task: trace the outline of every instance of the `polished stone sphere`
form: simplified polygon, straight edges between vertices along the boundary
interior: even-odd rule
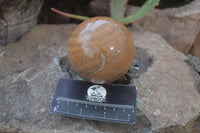
[[[112,82],[118,79],[124,75],[128,70],[133,60],[134,56],[134,49],[135,51],[133,39],[130,32],[128,30],[123,24],[111,18],[107,17],[94,17],[83,22],[79,25],[77,27],[72,34],[68,42],[68,57],[73,68],[77,74],[86,80],[92,82],[96,84],[100,84]]]

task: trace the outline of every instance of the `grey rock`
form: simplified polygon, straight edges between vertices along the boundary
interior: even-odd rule
[[[197,91],[197,85],[200,79],[199,76],[196,77],[193,71],[184,61],[187,57],[183,54],[177,51],[168,45],[162,38],[162,37],[156,34],[148,33],[144,33],[149,37],[144,40],[138,40],[138,38],[142,38],[145,36],[142,31],[139,35],[137,31],[137,35],[133,33],[135,39],[136,47],[138,43],[140,48],[146,48],[149,55],[154,56],[154,60],[152,66],[148,68],[148,70],[137,79],[134,80],[135,85],[138,87],[138,98],[143,102],[138,105],[144,112],[150,120],[152,124],[152,130],[158,130],[162,128],[166,128],[172,126],[180,125],[185,126],[191,119],[195,119],[199,114],[200,103],[199,102],[200,95]],[[158,109],[162,113],[158,116],[153,115],[153,112]],[[153,42],[150,44],[148,43]]]
[[[197,85],[200,81],[199,75],[188,65],[184,62],[186,56],[169,46],[165,40],[159,35],[148,32],[134,31],[130,29],[132,34],[135,39],[136,51],[136,55],[132,65],[138,64],[140,67],[139,71],[126,73],[130,78],[130,84],[138,86],[138,98],[140,102],[138,104],[139,109],[136,113],[136,124],[132,125],[103,122],[87,120],[56,115],[52,114],[44,109],[49,109],[54,94],[58,79],[62,77],[80,79],[70,67],[67,57],[67,41],[71,33],[77,25],[38,25],[28,33],[17,43],[0,48],[0,53],[4,53],[0,58],[0,114],[6,112],[6,116],[0,115],[0,131],[3,132],[7,131],[14,132],[18,130],[22,132],[95,132],[99,133],[106,132],[112,132],[121,133],[130,132],[143,133],[156,132],[177,131],[181,128],[187,127],[188,132],[197,127],[189,123],[193,123],[199,115],[200,105],[200,96],[197,90]],[[160,115],[155,114],[156,109],[160,111]]]
[[[22,36],[37,24],[37,17],[38,15],[44,0],[14,0],[16,1],[8,0],[0,0],[0,41],[0,45],[5,45],[9,43],[18,41]]]
[[[2,117],[5,117],[7,115],[6,112],[3,112],[2,115]]]
[[[25,120],[27,116],[27,112],[21,112],[17,111],[15,117],[15,119],[20,120],[18,121],[22,121]]]

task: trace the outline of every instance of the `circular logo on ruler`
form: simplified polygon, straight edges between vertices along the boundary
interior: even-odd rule
[[[106,100],[107,91],[106,90],[103,86],[99,85],[92,85],[94,86],[90,86],[87,91],[87,94],[86,99],[90,101],[97,102],[105,102]]]

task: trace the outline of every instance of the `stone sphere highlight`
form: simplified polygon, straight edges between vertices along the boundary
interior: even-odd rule
[[[96,84],[100,84],[112,82],[122,77],[128,70],[133,60],[134,56],[134,49],[135,51],[133,39],[130,32],[128,30],[123,24],[111,18],[107,17],[94,17],[83,22],[79,25],[77,27],[73,32],[70,37],[68,43],[68,57],[71,64],[75,72],[80,76],[86,80],[92,82]]]

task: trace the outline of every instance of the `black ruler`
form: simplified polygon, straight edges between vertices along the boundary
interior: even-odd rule
[[[137,92],[135,86],[121,85],[110,84],[96,85],[89,82],[69,79],[60,78],[58,83],[56,91],[51,105],[50,112],[62,115],[87,119],[113,122],[122,123],[131,123],[129,124],[135,123],[136,99]]]

